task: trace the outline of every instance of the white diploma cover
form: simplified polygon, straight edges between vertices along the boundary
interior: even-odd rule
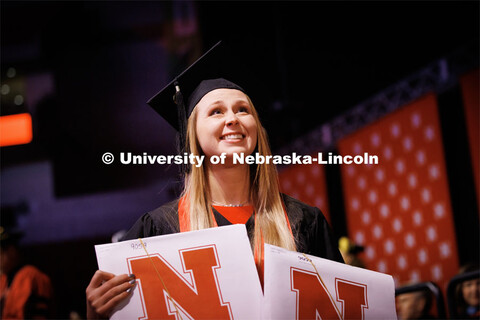
[[[271,245],[265,244],[264,289],[264,319],[378,319],[384,320],[391,319],[397,319],[395,307],[395,292],[393,278],[389,275],[347,265],[318,257],[290,251]]]
[[[137,283],[130,298],[118,307],[111,319],[230,319],[258,319],[263,295],[247,233],[244,224],[221,227],[189,232],[144,238],[142,240],[149,255],[148,257],[139,239],[95,246],[99,269],[116,274],[135,274]]]
[[[136,274],[136,284],[130,297],[116,308],[110,319],[253,319],[348,319],[353,317],[360,319],[396,319],[394,301],[394,284],[391,276],[283,249],[265,244],[264,285],[264,295],[262,290],[245,226],[238,224],[215,228],[139,239],[95,246],[99,269],[116,274]]]

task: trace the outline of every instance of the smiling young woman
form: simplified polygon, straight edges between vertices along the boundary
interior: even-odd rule
[[[217,203],[229,205],[242,204],[249,204],[253,206],[253,210],[255,223],[252,242],[256,252],[257,264],[261,264],[260,258],[263,246],[262,237],[265,242],[286,248],[294,251],[296,247],[283,207],[278,185],[278,176],[275,166],[269,165],[263,165],[233,164],[233,153],[241,153],[250,154],[255,151],[263,155],[271,154],[265,131],[260,122],[258,115],[251,101],[246,94],[239,90],[222,88],[210,91],[202,98],[192,112],[187,131],[189,151],[194,154],[217,155],[223,152],[227,153],[227,162],[223,165],[214,165],[207,161],[207,165],[202,168],[193,168],[191,173],[187,177],[182,199],[189,199],[187,209],[192,231],[216,226],[210,213],[212,204]],[[225,139],[229,135],[234,135],[235,139]]]
[[[237,79],[231,72],[217,72],[215,66],[219,64],[221,51],[218,44],[149,101],[150,105],[175,128],[179,130],[181,143],[180,153],[186,152],[198,156],[207,156],[203,166],[189,166],[184,175],[184,189],[180,198],[143,215],[125,235],[124,240],[202,229],[239,223],[245,223],[261,280],[263,276],[263,247],[265,243],[337,261],[343,262],[337,243],[325,218],[319,209],[305,204],[280,192],[276,166],[270,163],[252,164],[233,162],[233,154],[240,153],[247,155],[254,153],[264,156],[271,155],[267,134],[261,123],[257,110],[242,86],[221,77],[226,76]],[[132,277],[128,275],[111,275],[98,270],[87,289],[87,316],[91,318],[110,316],[111,309],[130,294]],[[223,153],[228,155],[224,164],[212,164],[208,159]],[[172,111],[170,98],[175,91],[177,110]],[[183,99],[183,93],[189,97],[186,106]]]

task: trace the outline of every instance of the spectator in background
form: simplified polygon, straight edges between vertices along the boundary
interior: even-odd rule
[[[424,290],[420,290],[422,291],[417,291],[406,293],[401,294],[396,297],[396,305],[398,320],[415,319],[436,319],[429,313],[432,303],[432,298],[430,292]]]
[[[24,264],[19,246],[19,242],[22,235],[16,232],[8,232],[2,227],[0,227],[0,293],[1,319],[47,319],[53,317],[53,291],[50,278],[35,267],[31,265]]]
[[[365,263],[357,256],[364,251],[364,247],[356,244],[352,242],[349,238],[344,236],[339,239],[339,249],[346,264],[357,267],[365,268]]]
[[[458,314],[461,319],[475,318],[476,319],[480,318],[480,278],[465,281],[457,285],[456,291]],[[459,274],[462,274],[474,271],[479,270],[479,266],[476,264],[467,264],[460,268]]]

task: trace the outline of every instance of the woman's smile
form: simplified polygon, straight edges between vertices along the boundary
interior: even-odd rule
[[[245,137],[243,134],[237,133],[230,133],[228,134],[223,135],[219,138],[222,140],[224,140],[228,142],[235,142],[239,141]]]

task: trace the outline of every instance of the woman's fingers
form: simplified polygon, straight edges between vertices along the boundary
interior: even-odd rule
[[[107,292],[103,297],[105,299],[102,303],[97,309],[97,313],[104,315],[110,315],[110,314],[114,307],[124,299],[128,297],[132,291],[131,289],[135,286],[135,280],[131,281],[133,282],[128,282],[114,288]]]
[[[99,287],[103,283],[108,280],[115,277],[115,275],[114,274],[99,270],[97,270],[91,280],[87,288],[94,288]]]
[[[119,302],[127,297],[130,293],[135,284],[135,277],[132,273],[131,275],[124,274],[116,276],[110,273],[98,270],[94,275],[89,285],[86,290],[87,306],[87,317],[90,319],[101,317],[108,317],[111,311]]]
[[[99,287],[97,292],[98,296],[95,303],[99,306],[106,305],[110,300],[126,291],[134,286],[135,280],[126,275],[120,275],[104,283],[100,288]]]

